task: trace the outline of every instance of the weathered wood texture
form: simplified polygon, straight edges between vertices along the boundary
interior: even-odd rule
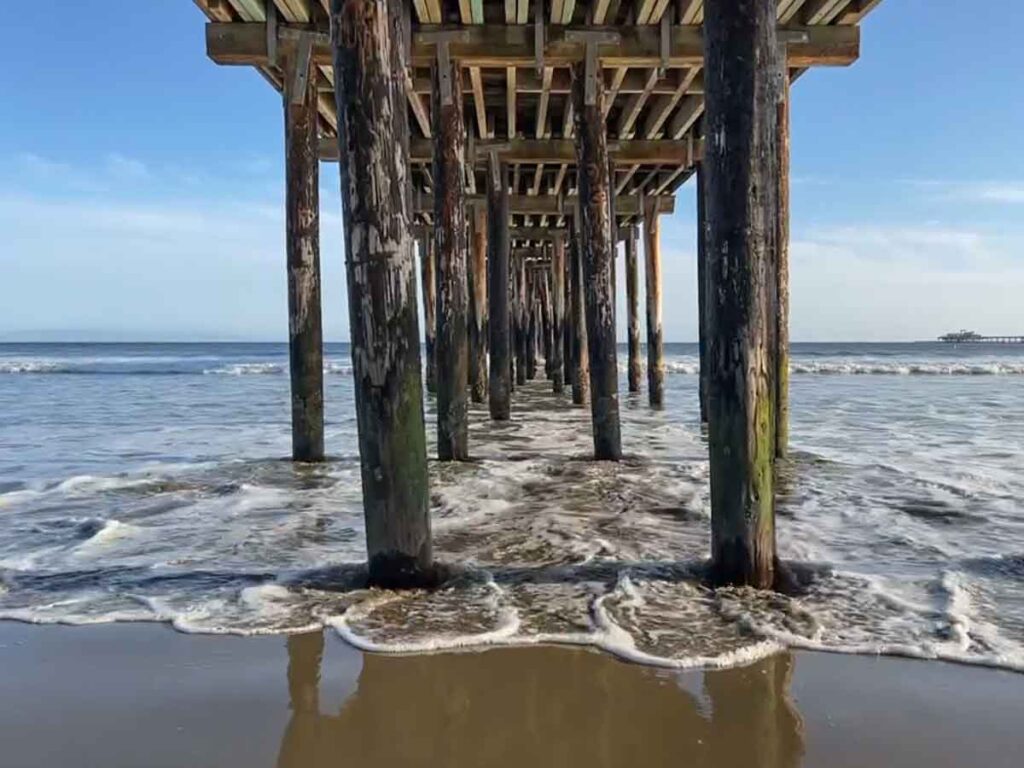
[[[286,62],[287,83],[284,94],[286,170],[286,257],[287,265],[292,437],[292,456],[295,461],[321,461],[324,457],[324,421],[319,222],[319,172],[317,122],[317,95],[311,62],[292,58]],[[300,67],[305,68],[303,74],[295,71]]]
[[[640,392],[642,374],[639,309],[639,276],[637,246],[637,232],[635,226],[629,226],[626,240],[625,251],[625,268],[628,340],[628,388],[631,393]]]
[[[551,371],[552,388],[554,393],[560,394],[564,391],[565,379],[565,365],[564,361],[565,347],[565,244],[564,237],[554,240],[552,248],[552,263],[551,267],[552,287],[552,348]]]
[[[571,235],[563,240],[564,245],[563,296],[563,376],[565,385],[572,387],[575,367],[573,357],[574,322],[572,312],[573,308],[572,297],[572,282],[571,271],[574,263],[571,256],[572,242]]]
[[[388,587],[420,586],[434,582],[422,390],[409,187],[408,128],[405,98],[397,86],[406,69],[400,1],[331,0],[336,34],[333,54],[350,327],[370,583]]]
[[[664,380],[665,370],[663,354],[662,307],[662,288],[660,244],[660,224],[658,214],[651,207],[645,214],[644,224],[646,307],[647,355],[648,400],[652,406],[659,407],[663,405],[664,397]]]
[[[515,283],[514,289],[515,305],[513,314],[515,345],[515,384],[520,385],[525,385],[527,378],[528,339],[527,287],[525,259],[521,253],[517,255],[513,267]]]
[[[611,215],[609,164],[604,116],[604,80],[598,76],[592,83],[594,99],[587,99],[586,66],[581,64],[572,69],[579,199],[580,204],[579,237],[583,273],[590,374],[592,420],[595,458],[601,460],[618,460],[621,456],[621,439],[619,417],[617,354],[614,303],[614,246]]]
[[[712,516],[712,557],[714,577],[720,582],[767,588],[773,586],[775,553],[774,508],[775,365],[775,296],[774,247],[776,212],[776,7],[773,0],[706,0],[704,24],[706,43],[707,150],[705,154],[709,316],[709,443]]]
[[[487,197],[488,293],[489,314],[488,323],[490,355],[489,388],[489,407],[491,418],[495,420],[510,420],[512,379],[511,372],[510,302],[508,214],[509,202],[507,168],[503,165],[488,173]]]
[[[435,243],[432,235],[420,239],[420,263],[421,291],[425,325],[424,334],[425,338],[426,372],[426,387],[428,392],[436,394],[436,365],[435,350],[436,328],[436,266]]]
[[[487,245],[487,212],[482,206],[474,209],[472,250],[469,265],[469,375],[471,398],[473,402],[483,403],[487,396],[488,381],[487,366],[488,362],[487,339],[487,277],[486,273]]]
[[[780,67],[779,92],[777,107],[777,172],[778,176],[776,237],[777,317],[776,339],[777,347],[776,370],[776,457],[785,457],[788,452],[789,430],[789,262],[790,198],[789,178],[790,158],[790,80],[784,67]]]
[[[709,375],[708,344],[707,247],[707,228],[705,198],[706,192],[706,174],[702,163],[698,163],[696,171],[697,181],[697,261],[698,307],[699,389],[699,404],[701,423],[706,424],[708,420],[708,383]]]
[[[590,378],[586,315],[583,285],[583,271],[581,249],[579,241],[578,228],[574,226],[570,239],[570,269],[572,328],[572,340],[571,347],[573,367],[572,378],[572,402],[579,405],[586,403],[590,396]]]
[[[461,83],[455,64],[448,63],[452,94],[449,104],[441,96],[441,65],[436,61],[431,71],[434,83],[432,108],[434,140],[433,175],[435,182],[434,236],[436,245],[438,286],[437,293],[437,325],[435,353],[437,370],[437,457],[442,461],[469,459],[468,426],[468,401],[469,359],[468,338],[469,306],[467,264],[467,222],[465,204],[465,146],[466,140]]]
[[[526,279],[526,308],[525,323],[527,344],[526,345],[526,378],[530,381],[536,378],[537,370],[537,353],[539,334],[538,324],[539,316],[538,286],[535,273],[527,270]]]

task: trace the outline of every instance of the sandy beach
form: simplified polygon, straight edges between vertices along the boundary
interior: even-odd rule
[[[360,654],[331,633],[264,637],[188,636],[159,625],[119,624],[90,627],[45,627],[2,622],[0,632],[0,739],[7,768],[58,766],[339,766],[624,766],[628,765],[803,766],[1019,766],[1024,700],[1021,677],[1012,673],[932,662],[808,653],[781,654],[744,668],[705,672],[669,672],[629,664],[593,651],[554,647],[411,656]]]

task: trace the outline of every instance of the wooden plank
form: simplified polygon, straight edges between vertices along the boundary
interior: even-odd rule
[[[795,18],[807,0],[780,0],[777,11],[777,20],[782,24],[788,24]]]
[[[679,23],[683,25],[689,25],[698,24],[702,11],[703,0],[682,0],[680,7],[680,11],[678,15]]]
[[[698,70],[693,67],[681,80],[672,94],[660,96],[653,105],[645,121],[643,132],[644,137],[648,139],[654,139],[671,113],[686,93],[697,74]]]
[[[655,84],[659,78],[657,69],[651,69],[648,75],[647,85],[641,93],[631,96],[626,105],[620,114],[617,126],[617,135],[620,139],[632,137],[634,124],[647,101]]]
[[[264,22],[266,17],[264,0],[228,0],[240,19],[245,22]]]
[[[850,0],[809,0],[803,7],[800,16],[803,23],[813,25],[828,24],[838,16],[850,2]]]
[[[538,106],[536,129],[536,138],[541,139],[545,138],[550,134],[547,127],[548,115],[548,110],[550,95],[550,85],[553,73],[553,67],[544,67],[542,90]]]
[[[532,67],[535,62],[532,29],[515,26],[476,25],[465,30],[466,40],[451,43],[451,55],[465,67],[503,68],[513,66]],[[843,66],[853,63],[859,57],[860,31],[857,26],[821,26],[807,27],[790,25],[779,31],[806,33],[807,42],[789,44],[789,67],[793,69],[822,65]],[[265,27],[262,23],[233,23],[211,22],[206,25],[207,54],[218,64],[263,66],[268,63]],[[619,44],[603,44],[598,47],[598,55],[604,68],[661,66],[659,29],[648,27],[623,27]],[[703,41],[699,26],[674,26],[670,43],[669,67],[690,67],[703,65]],[[583,44],[565,40],[566,30],[594,30],[590,26],[552,29],[544,58],[548,66],[563,67],[583,59]],[[419,67],[430,67],[435,56],[435,44],[422,36],[430,27],[421,27],[413,36],[412,64]],[[327,34],[317,34],[313,58],[320,64],[330,64],[330,46]],[[293,36],[285,34],[281,42],[282,50],[294,45]]]
[[[415,119],[424,137],[429,139],[432,135],[432,128],[430,119],[425,102],[421,96],[413,90],[411,77],[406,71],[405,80],[405,86],[408,100]]]
[[[308,23],[311,18],[308,3],[304,0],[273,0],[274,4],[285,20],[289,22],[298,23]]]
[[[636,14],[635,23],[639,25],[645,25],[653,23],[652,17],[654,9],[657,4],[657,0],[639,0],[638,7]]]
[[[472,231],[472,246],[468,262],[469,300],[468,326],[469,370],[470,397],[473,403],[482,403],[486,400],[488,387],[486,330],[487,318],[487,268],[486,264],[487,250],[487,218],[486,209],[482,206],[478,206],[473,209]]]
[[[478,67],[470,67],[469,72],[477,122],[477,136],[485,139],[490,137],[487,122],[486,101],[485,103],[481,69]]]
[[[510,139],[516,138],[517,130],[516,96],[517,90],[517,67],[506,67],[506,101],[507,123],[507,134]]]
[[[678,110],[671,120],[667,133],[672,139],[679,140],[687,133],[704,111],[704,98],[697,96],[686,96],[682,101]]]
[[[855,25],[860,23],[866,15],[872,11],[882,0],[854,0],[840,16],[837,23],[844,25]]]
[[[596,25],[604,25],[609,6],[609,0],[596,0],[593,13],[593,23]]]

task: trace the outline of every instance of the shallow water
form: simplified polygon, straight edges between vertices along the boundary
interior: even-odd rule
[[[1024,351],[1021,347],[917,345],[795,345],[792,364],[792,460],[780,468],[778,536],[781,557],[811,566],[816,575],[805,594],[793,597],[702,587],[695,575],[709,549],[707,448],[698,423],[694,345],[669,345],[665,410],[653,411],[642,397],[621,396],[625,461],[615,465],[590,462],[589,412],[553,395],[541,379],[517,390],[511,423],[491,425],[483,408],[472,409],[470,465],[431,465],[433,521],[437,557],[460,566],[460,576],[440,592],[400,594],[342,588],[365,555],[349,362],[344,344],[327,349],[327,444],[333,460],[320,467],[297,467],[282,459],[290,451],[287,357],[284,345],[0,345],[0,617],[39,622],[165,621],[191,632],[291,632],[327,625],[361,648],[407,652],[489,644],[569,643],[590,645],[645,663],[679,667],[733,665],[786,646],[944,658],[1024,670]],[[433,402],[427,399],[428,445],[433,446]]]

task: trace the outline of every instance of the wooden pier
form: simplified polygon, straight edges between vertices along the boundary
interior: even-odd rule
[[[218,64],[252,66],[282,94],[286,118],[289,301],[295,460],[323,457],[317,160],[337,162],[340,169],[353,360],[371,582],[391,586],[412,586],[433,581],[416,285],[419,279],[426,310],[426,388],[437,395],[438,460],[470,459],[468,402],[487,400],[491,419],[507,420],[515,410],[514,385],[545,374],[556,398],[568,386],[575,404],[590,403],[595,459],[615,461],[630,450],[620,434],[614,274],[619,242],[625,242],[629,392],[643,388],[638,286],[641,262],[646,286],[647,391],[652,408],[665,401],[661,299],[683,287],[662,285],[660,216],[674,211],[676,189],[697,174],[701,416],[708,424],[712,496],[712,570],[719,582],[771,587],[775,579],[774,476],[776,457],[785,455],[787,425],[789,84],[809,67],[851,65],[860,53],[860,22],[877,0],[194,0],[205,14],[207,53]],[[416,240],[422,269],[414,268]]]

